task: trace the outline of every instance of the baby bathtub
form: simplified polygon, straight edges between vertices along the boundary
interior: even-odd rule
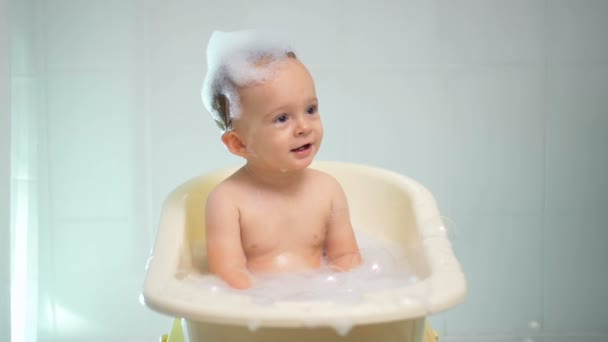
[[[352,223],[355,230],[369,230],[372,235],[383,237],[401,245],[410,264],[420,281],[414,284],[369,295],[357,303],[339,304],[324,302],[281,302],[268,306],[254,305],[247,296],[203,291],[190,280],[208,272],[205,253],[204,211],[207,194],[219,182],[235,170],[226,169],[192,179],[174,190],[165,201],[153,253],[148,262],[143,294],[145,304],[156,311],[181,318],[190,342],[287,341],[291,342],[306,341],[380,341],[419,342],[423,340],[426,316],[452,307],[463,301],[466,293],[466,281],[460,266],[454,255],[434,199],[430,192],[412,179],[387,170],[356,164],[337,162],[315,162],[311,167],[327,172],[339,180],[348,198]]]

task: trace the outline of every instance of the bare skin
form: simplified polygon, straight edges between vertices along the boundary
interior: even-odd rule
[[[320,171],[308,168],[319,149],[323,134],[314,84],[306,68],[297,59],[287,59],[276,66],[276,76],[267,82],[239,89],[242,116],[233,122],[234,130],[224,133],[222,140],[231,153],[247,159],[246,165],[217,186],[208,196],[206,212],[206,233],[208,258],[210,269],[233,287],[243,289],[252,286],[250,272],[267,273],[290,272],[318,268],[324,255],[330,264],[338,270],[348,270],[359,265],[362,261],[350,221],[346,197],[339,183],[332,177]]]

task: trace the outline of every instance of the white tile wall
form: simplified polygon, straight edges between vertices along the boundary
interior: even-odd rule
[[[492,334],[491,335],[461,336],[451,337],[453,336],[444,337],[440,340],[443,342],[489,342],[487,341],[496,342],[570,342],[575,341],[580,342],[602,342],[606,341],[606,337],[597,335],[544,335],[540,336],[536,335],[532,335],[524,337],[516,336],[508,336]]]
[[[472,213],[455,217],[457,234],[453,240],[455,249],[463,265],[469,286],[469,293],[465,303],[446,314],[447,325],[446,329],[449,336],[474,336],[480,334],[509,334],[525,336],[530,333],[529,322],[533,321],[542,322],[543,317],[541,277],[543,266],[539,247],[542,242],[540,227],[542,220],[541,215],[519,215],[510,213],[489,215]]]
[[[11,243],[10,224],[11,220],[10,167],[11,154],[10,150],[11,132],[11,124],[10,107],[11,103],[10,90],[10,54],[9,43],[10,39],[9,32],[8,1],[0,0],[0,249],[1,253],[0,262],[0,279],[4,280],[0,284],[0,340],[10,340],[11,333],[10,314],[10,282],[4,279],[10,279],[10,255]]]
[[[571,211],[591,212],[608,208],[608,176],[608,154],[605,149],[608,144],[608,64],[601,66],[552,65],[548,68],[547,79],[547,96],[550,100],[548,104],[546,127],[547,140],[546,159],[546,206],[549,215]]]
[[[38,61],[42,57],[40,51],[42,51],[36,39],[38,29],[35,24],[36,20],[34,14],[37,7],[32,4],[30,0],[25,0],[18,3],[19,4],[9,1],[2,1],[6,3],[11,2],[10,14],[11,18],[10,28],[5,31],[8,37],[10,36],[10,49],[7,48],[8,57],[10,57],[10,71],[12,75],[17,75],[22,76],[34,74],[40,65]],[[2,12],[7,13],[8,11]]]
[[[608,273],[603,271],[608,254],[605,244],[608,240],[607,222],[608,158],[605,148],[608,144],[608,100],[606,96],[608,68],[603,64],[575,62],[570,60],[549,65],[547,76],[547,94],[549,101],[546,125],[547,138],[545,184],[546,203],[543,248],[544,282],[543,297],[547,331],[556,333],[593,331],[608,334],[608,326],[606,322],[608,297],[602,285],[608,281]],[[583,58],[582,54],[575,58]]]
[[[138,12],[143,28],[143,46],[144,58],[150,61],[154,68],[172,68],[187,65],[196,68],[205,67],[206,45],[212,30],[217,29],[230,31],[238,28],[242,23],[243,16],[254,4],[248,2],[233,0],[212,2],[191,0],[181,1],[173,1],[154,0],[150,1],[138,1]],[[195,79],[202,78],[198,74]]]
[[[605,65],[608,58],[608,37],[605,33],[608,29],[608,22],[605,17],[608,12],[608,2],[601,0],[584,0],[580,1],[558,0],[546,0],[546,35],[547,59],[549,63],[571,63],[580,65],[600,63]]]
[[[53,241],[54,247],[50,256],[55,266],[53,275],[50,280],[52,299],[55,309],[55,327],[57,339],[83,337],[90,335],[101,335],[119,340],[138,330],[144,336],[152,337],[160,334],[167,329],[166,320],[159,321],[165,325],[158,325],[158,317],[142,306],[138,300],[143,281],[141,260],[147,259],[147,251],[136,244],[141,235],[130,222],[124,222],[120,220],[92,220],[53,225]]]
[[[469,65],[538,63],[543,61],[544,1],[540,0],[491,1],[477,0],[464,0],[458,1],[438,0],[438,13],[435,19],[441,44],[441,60],[448,64],[465,64]]]
[[[345,36],[341,31],[341,19],[344,10],[343,1],[303,0],[298,0],[281,2],[265,0],[249,4],[245,7],[243,12],[237,11],[229,12],[235,15],[240,19],[238,28],[260,28],[278,31],[283,33],[293,41],[297,56],[308,64],[340,64],[344,61],[340,54],[340,47],[345,45]],[[211,29],[217,29],[226,26],[220,23]]]
[[[80,340],[87,336],[123,339],[132,334],[151,339],[166,331],[170,321],[145,309],[138,301],[144,274],[144,268],[151,244],[147,228],[137,224],[142,221],[135,209],[140,207],[137,202],[145,199],[135,191],[136,150],[135,93],[134,73],[123,71],[62,71],[47,71],[46,80],[46,119],[48,123],[46,129],[48,155],[43,157],[48,171],[49,199],[45,224],[41,225],[43,237],[40,252],[42,258],[41,273],[41,308],[48,302],[53,311],[41,310],[41,339],[58,340]]]
[[[133,109],[134,87],[132,74],[121,72],[49,72],[47,80],[48,141],[51,158],[49,168],[52,199],[53,215],[57,220],[67,220],[126,219],[132,215],[133,195],[130,190],[133,177],[133,157],[136,152],[133,148],[132,133],[135,128],[133,121]]]
[[[437,20],[437,1],[402,1],[394,0],[374,2],[362,0],[342,2],[339,26],[339,45],[341,52],[339,63],[374,65],[397,65],[412,64],[435,65],[441,56]]]
[[[606,270],[608,231],[606,224],[608,220],[608,214],[604,208],[593,212],[579,213],[573,213],[569,211],[547,215],[544,233],[543,248],[543,287],[542,296],[546,330],[554,334],[565,333],[601,333],[608,336],[608,326],[605,321],[608,316],[608,296],[605,285],[608,281],[608,274]]]
[[[40,341],[113,338],[146,341],[169,329],[169,322],[133,302],[140,290],[146,253],[150,247],[162,200],[171,189],[194,175],[241,162],[222,147],[217,129],[200,102],[200,87],[205,71],[205,45],[213,29],[276,28],[293,37],[298,53],[315,77],[326,135],[319,158],[367,163],[395,170],[418,179],[436,195],[471,287],[466,303],[447,313],[434,316],[431,321],[447,340],[520,341],[529,337],[536,341],[564,339],[598,341],[608,334],[605,322],[608,299],[604,293],[606,249],[608,147],[608,1],[499,0],[427,1],[295,1],[285,2],[232,0],[219,2],[142,0],[94,2],[63,0],[36,2],[31,9],[33,44],[13,47],[32,57],[32,61],[14,64],[15,70],[41,73],[45,81],[43,115],[47,123],[41,151],[51,196],[44,212],[53,220],[41,228]],[[47,315],[46,303],[55,304],[55,322]],[[530,321],[539,321],[540,329],[530,329]],[[124,321],[119,314],[128,313],[134,320]],[[70,282],[79,273],[80,285]],[[41,61],[43,69],[31,67]]]
[[[99,2],[64,0],[58,1],[42,1],[39,5],[38,11],[44,11],[43,19],[44,30],[43,35],[46,63],[48,70],[85,71],[98,70],[119,71],[130,71],[136,61],[138,43],[136,34],[137,16],[137,9],[134,1],[125,1],[115,0]]]
[[[435,193],[440,193],[447,196],[449,190],[448,181],[449,167],[448,160],[443,153],[452,144],[450,114],[445,105],[443,86],[443,69],[436,67],[422,67],[410,65],[375,65],[366,68],[366,76],[361,72],[353,72],[353,67],[315,67],[311,68],[317,84],[321,116],[324,123],[325,133],[323,146],[319,158],[324,159],[340,159],[354,162],[367,163],[391,169],[407,174],[421,181]]]
[[[452,165],[453,171],[450,175],[450,183],[453,189],[454,213],[479,214],[540,214],[542,206],[543,129],[544,125],[543,82],[542,69],[535,67],[459,67],[449,69],[446,82],[447,94],[446,99],[450,112],[452,139],[448,157]]]

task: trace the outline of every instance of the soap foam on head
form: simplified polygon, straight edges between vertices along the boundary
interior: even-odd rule
[[[223,94],[228,98],[230,105],[230,119],[238,118],[240,114],[240,102],[237,88],[259,83],[272,79],[277,68],[279,62],[287,58],[287,52],[292,50],[287,40],[280,37],[276,34],[262,31],[250,31],[228,32],[214,31],[210,39],[207,48],[207,63],[208,67],[202,90],[202,99],[205,107],[217,122],[222,122],[221,114],[213,107],[214,97],[218,94]]]

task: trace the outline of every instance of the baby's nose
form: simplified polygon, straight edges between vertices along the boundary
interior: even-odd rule
[[[307,118],[300,118],[297,120],[297,124],[295,130],[296,135],[300,136],[301,135],[306,135],[311,131],[311,127],[310,123],[305,119]]]

